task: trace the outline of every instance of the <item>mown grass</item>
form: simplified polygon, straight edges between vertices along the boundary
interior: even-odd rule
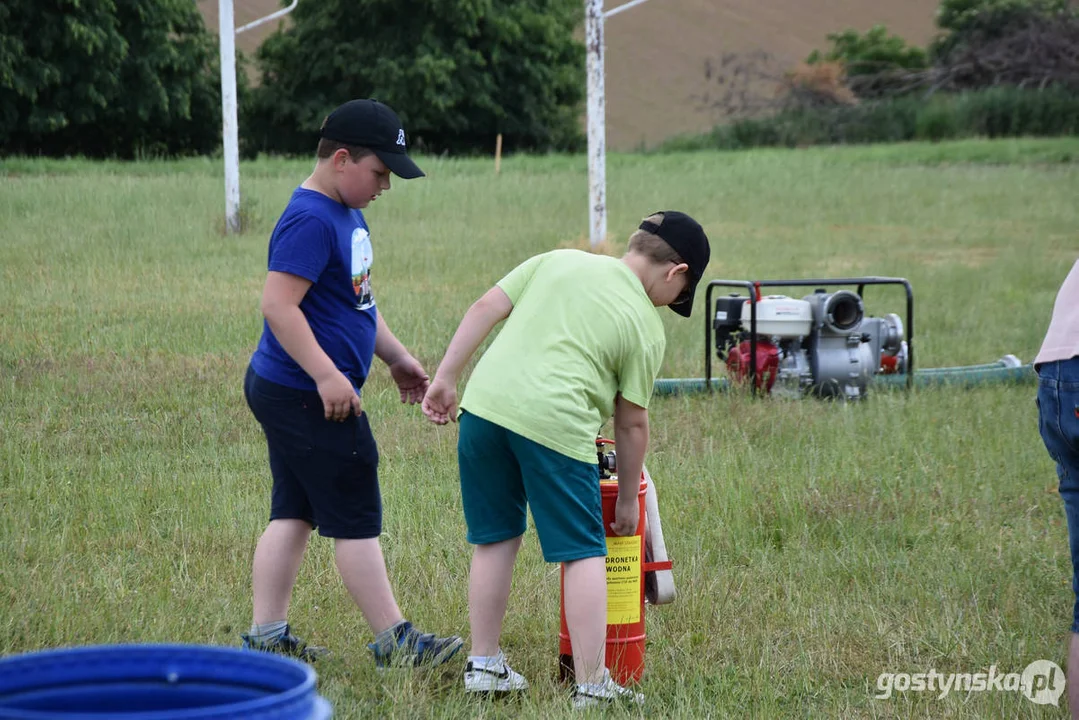
[[[233,644],[250,620],[249,563],[266,515],[268,478],[263,441],[242,400],[241,378],[260,329],[258,306],[268,235],[291,190],[310,170],[311,160],[262,160],[242,166],[247,232],[224,237],[221,165],[210,159],[130,164],[10,159],[0,169],[0,654],[73,644],[156,641]],[[1066,534],[1053,468],[1038,438],[1032,385],[878,393],[859,404],[759,401],[735,395],[656,398],[651,409],[653,437],[648,464],[658,488],[680,597],[671,605],[647,609],[646,715],[654,717],[1057,717],[1061,710],[1034,705],[1016,693],[900,694],[886,702],[872,699],[880,672],[1019,672],[1036,658],[1062,663],[1072,601]],[[713,241],[709,278],[763,279],[871,274],[907,277],[914,287],[918,364],[923,367],[975,364],[1013,353],[1030,362],[1039,345],[1058,285],[1079,251],[1077,140],[1024,141],[612,157],[608,162],[611,251],[654,209],[681,208],[701,220]],[[468,304],[521,259],[555,246],[587,247],[586,168],[583,157],[510,158],[496,178],[489,161],[427,158],[425,180],[400,182],[367,212],[376,243],[374,291],[389,324],[431,371]],[[460,689],[460,664],[420,674],[376,674],[364,649],[370,635],[334,572],[329,542],[312,542],[290,618],[302,635],[332,647],[335,657],[318,667],[321,690],[341,717],[549,717],[569,713],[564,688],[557,684],[558,568],[545,565],[530,533],[518,565],[503,646],[534,689],[513,703],[476,704]],[[437,428],[403,405],[380,366],[363,394],[383,456],[384,549],[398,597],[408,616],[425,628],[467,633],[467,548],[456,482],[455,427]],[[669,337],[663,377],[701,376],[705,309],[701,298],[691,322],[664,314]],[[903,312],[900,291],[867,293],[869,313]]]

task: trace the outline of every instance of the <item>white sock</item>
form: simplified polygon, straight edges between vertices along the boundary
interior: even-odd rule
[[[577,689],[582,692],[589,691],[601,691],[606,687],[608,682],[614,682],[609,674],[609,670],[605,669],[603,677],[598,683],[577,683]]]
[[[470,662],[474,668],[485,669],[492,669],[500,666],[501,652],[493,656],[478,656],[470,655],[468,658],[468,662]]]

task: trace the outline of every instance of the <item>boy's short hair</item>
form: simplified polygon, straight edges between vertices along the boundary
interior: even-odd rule
[[[638,228],[630,237],[628,243],[628,250],[644,256],[657,263],[673,262],[679,265],[685,261],[674,248],[658,235],[647,230]],[[663,213],[657,213],[645,218],[645,222],[651,222],[657,226],[661,225],[664,217]]]
[[[366,147],[349,144],[323,137],[319,141],[316,153],[319,160],[331,158],[338,149],[346,149],[349,153],[350,157],[353,162],[358,162],[366,156],[374,154],[372,150]]]

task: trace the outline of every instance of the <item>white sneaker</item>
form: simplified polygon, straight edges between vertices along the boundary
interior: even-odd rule
[[[469,693],[500,693],[522,691],[528,689],[528,683],[524,677],[510,668],[506,661],[504,653],[500,649],[497,655],[484,666],[477,666],[470,658],[466,665],[464,676],[465,691]]]
[[[608,669],[604,669],[604,679],[599,683],[577,683],[572,699],[572,705],[574,709],[581,710],[609,704],[622,703],[644,705],[644,695],[617,684],[611,677]]]

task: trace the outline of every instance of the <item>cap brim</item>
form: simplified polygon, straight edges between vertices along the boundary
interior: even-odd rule
[[[696,288],[696,284],[689,290],[689,297],[684,301],[677,304],[672,304],[667,306],[673,311],[683,317],[689,318],[692,312]]]
[[[412,179],[425,176],[425,174],[405,153],[394,153],[376,150],[375,154],[390,170],[394,174],[403,179]]]

